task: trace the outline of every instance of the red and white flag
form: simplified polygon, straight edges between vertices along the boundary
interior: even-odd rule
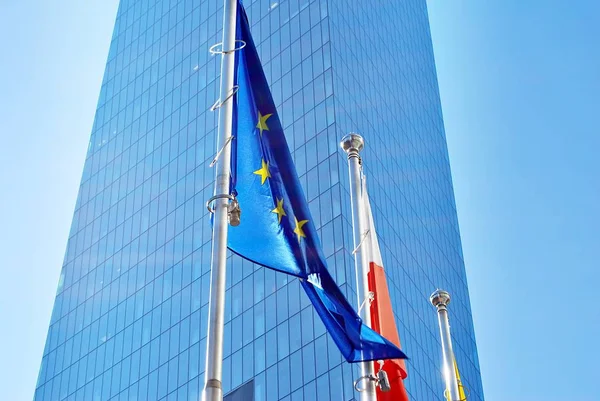
[[[371,328],[380,334],[400,348],[401,344],[393,313],[391,301],[375,227],[367,190],[365,177],[363,175],[362,186],[362,192],[363,210],[368,223],[368,233],[364,239],[363,245],[369,261],[369,271],[368,276],[369,291],[374,293],[374,299],[370,305],[371,315]],[[384,360],[382,368],[387,373],[391,386],[391,390],[383,393],[378,386],[377,390],[377,401],[409,401],[408,395],[402,382],[407,376],[406,368],[404,360]]]

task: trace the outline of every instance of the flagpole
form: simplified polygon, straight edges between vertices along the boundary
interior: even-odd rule
[[[361,248],[364,237],[368,229],[361,199],[361,163],[359,152],[364,148],[364,140],[359,134],[351,133],[343,137],[340,145],[347,154],[348,160],[353,229],[354,257],[357,285],[357,292],[359,312],[364,324],[370,327],[371,323],[371,317],[369,300],[368,275],[369,267],[366,253]],[[360,391],[360,401],[376,401],[376,393],[374,369],[374,363],[370,362],[361,362],[361,376],[355,385],[356,389]]]
[[[454,356],[452,348],[452,342],[451,338],[447,307],[450,301],[450,293],[437,289],[430,297],[430,302],[437,308],[443,356],[443,373],[446,384],[446,388],[449,392],[449,401],[462,401],[460,396],[459,389],[458,380],[455,373],[454,364]]]
[[[207,344],[205,371],[205,384],[202,399],[206,401],[223,401],[222,376],[224,318],[228,221],[228,208],[230,196],[231,148],[228,144],[231,140],[233,113],[234,74],[235,61],[237,0],[224,0],[223,30],[222,41],[220,48],[221,63],[220,98],[214,107],[219,109],[219,116],[216,164],[215,195],[212,199],[214,210],[211,269],[211,282],[209,304]]]

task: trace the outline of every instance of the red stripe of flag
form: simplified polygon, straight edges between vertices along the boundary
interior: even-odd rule
[[[374,300],[371,304],[371,327],[390,341],[401,348],[400,340],[394,317],[385,274],[383,268],[375,263],[371,261],[368,275],[369,281],[369,290],[375,294]],[[386,360],[383,365],[383,369],[387,373],[392,389],[388,392],[382,392],[378,386],[377,390],[377,401],[409,401],[408,395],[403,384],[403,379],[407,377],[406,367],[404,360]]]

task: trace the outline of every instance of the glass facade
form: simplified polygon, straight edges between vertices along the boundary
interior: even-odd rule
[[[121,0],[35,394],[36,401],[141,400],[198,401],[203,383],[209,284],[211,228],[205,202],[212,194],[214,171],[208,166],[215,153],[217,114],[208,110],[218,96],[220,58],[210,56],[208,48],[221,39],[222,0]],[[356,302],[350,206],[345,154],[337,148],[340,137],[352,130],[365,136],[364,164],[392,299],[403,347],[409,356],[407,387],[413,401],[441,400],[444,389],[440,369],[441,353],[436,314],[427,297],[438,287],[446,289],[454,296],[450,309],[455,351],[464,386],[470,391],[470,401],[484,400],[456,213],[425,0],[367,2],[339,0],[245,0],[252,30],[332,274],[351,302]],[[352,382],[359,368],[345,363],[295,279],[252,264],[232,255],[228,256],[223,385],[231,400],[254,398],[258,401],[355,400]]]

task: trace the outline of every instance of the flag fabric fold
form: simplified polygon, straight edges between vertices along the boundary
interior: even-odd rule
[[[404,353],[394,344],[362,323],[354,308],[350,305],[328,272],[317,235],[282,128],[258,55],[251,36],[248,22],[243,6],[238,2],[236,40],[245,42],[244,48],[236,52],[235,84],[237,89],[232,130],[232,193],[237,197],[242,211],[240,225],[229,229],[228,248],[240,256],[263,266],[299,277],[305,291],[332,338],[348,362],[354,362],[405,357]]]
[[[459,396],[460,397],[459,401],[467,401],[467,398],[464,387],[462,384],[460,375],[455,357],[453,360],[453,365],[454,373],[456,376],[458,384]],[[446,389],[446,391],[445,396],[446,400],[451,401],[450,398],[450,393],[449,389]]]
[[[367,222],[368,232],[363,244],[369,263],[368,283],[370,292],[374,293],[374,298],[371,304],[371,328],[401,348],[399,333],[396,326],[381,254],[374,223],[366,182],[366,177],[362,176],[362,206]],[[387,373],[392,389],[388,392],[383,392],[377,387],[377,401],[408,401],[409,399],[402,380],[407,377],[405,362],[401,359],[390,359],[384,361],[381,367]]]

